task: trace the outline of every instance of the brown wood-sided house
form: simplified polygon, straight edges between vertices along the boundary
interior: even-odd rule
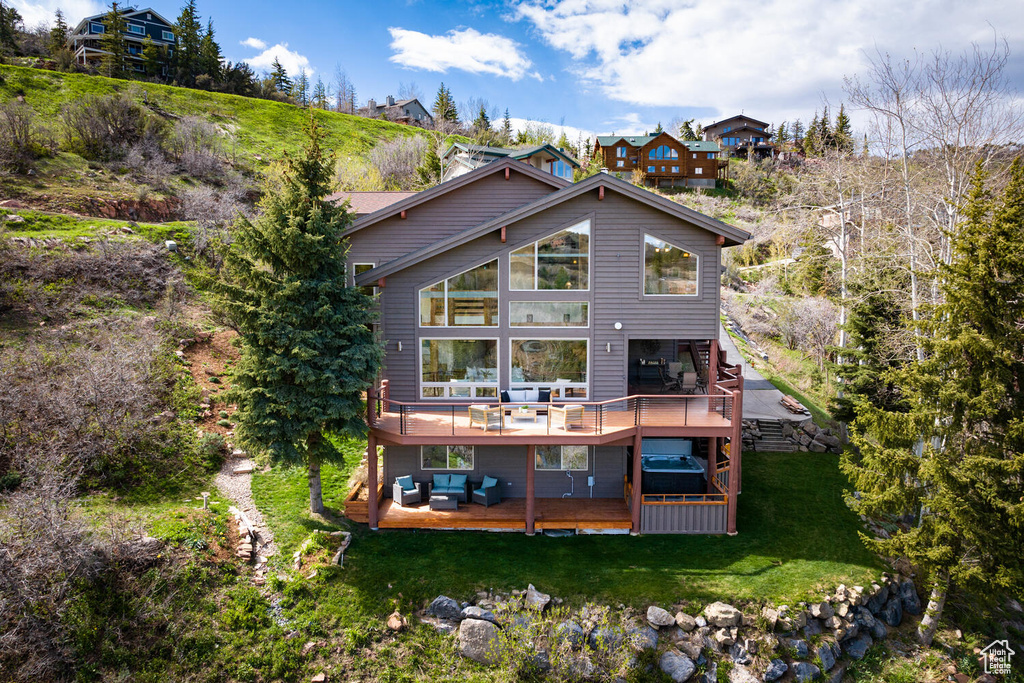
[[[621,179],[637,169],[643,172],[645,185],[653,187],[715,187],[718,170],[718,145],[701,141],[680,141],[667,133],[663,132],[653,135],[598,136],[595,143],[595,154],[602,154],[604,167]]]
[[[750,155],[760,158],[774,156],[774,146],[771,142],[770,124],[741,114],[718,122],[714,122],[703,128],[705,141],[718,143],[724,155],[729,156],[733,155],[745,158]]]
[[[507,157],[357,218],[346,232],[351,282],[376,292],[386,356],[382,379],[368,393],[368,503],[350,496],[345,513],[376,528],[485,528],[526,531],[553,529],[634,533],[733,533],[741,474],[742,379],[737,366],[727,366],[718,346],[721,249],[747,240],[749,234],[604,173],[573,183]],[[472,493],[493,481],[487,501]],[[448,494],[430,498],[428,488]]]

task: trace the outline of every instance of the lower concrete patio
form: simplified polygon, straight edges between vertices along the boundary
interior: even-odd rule
[[[457,510],[431,510],[426,504],[403,507],[396,505],[391,498],[383,500],[379,508],[379,528],[480,529],[519,531],[526,531],[526,498],[509,498],[488,507],[473,503],[460,503]],[[629,530],[631,526],[631,511],[623,498],[536,498],[534,505],[535,529],[604,530]]]

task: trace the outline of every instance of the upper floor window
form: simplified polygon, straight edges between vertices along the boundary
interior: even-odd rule
[[[627,154],[627,150],[626,147],[616,147],[616,158],[625,158]]]
[[[656,169],[655,170],[655,166],[652,165],[647,167],[647,172],[650,173],[654,173]]]
[[[715,159],[716,157],[714,152],[710,152],[707,154],[707,158],[710,159]]]
[[[461,326],[492,327],[498,325],[498,300],[497,283],[498,261],[494,260],[475,268],[468,270],[424,288],[420,290],[420,326]]]
[[[616,167],[620,168],[624,167],[625,163],[624,160],[617,160],[616,163]]]
[[[644,295],[697,295],[698,257],[686,250],[645,233],[644,276]]]
[[[163,30],[162,33],[162,40],[172,42],[175,40],[174,34],[170,31]]]
[[[90,22],[90,32],[96,34],[105,33],[105,27],[102,23]]]
[[[589,290],[589,243],[590,221],[586,220],[574,226],[511,252],[510,257],[510,290]]]
[[[551,162],[551,168],[550,172],[555,176],[571,180],[573,176],[573,168],[565,162],[561,160],[556,160]]]
[[[678,159],[678,151],[666,145],[663,145],[651,150],[649,156],[650,159]]]
[[[376,264],[370,263],[355,263],[353,266],[353,283],[355,278],[355,277],[374,268]],[[369,286],[361,286],[359,290],[368,296],[374,296],[378,293],[376,286],[371,285]]]
[[[731,131],[731,126],[728,126],[724,128],[723,132],[727,132],[726,133]]]
[[[680,171],[679,172],[680,167],[678,166],[672,166],[671,169],[672,169],[671,172],[674,173],[679,173]]]
[[[127,32],[138,35],[145,35],[145,30],[143,26],[133,24],[129,23],[127,26]]]

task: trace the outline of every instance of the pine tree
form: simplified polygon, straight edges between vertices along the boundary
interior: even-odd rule
[[[1024,317],[1024,193],[1024,166],[1018,158],[1012,165],[1009,182],[998,201],[989,194],[980,164],[974,176],[960,231],[950,236],[951,262],[940,266],[941,303],[934,307],[922,339],[927,357],[896,374],[897,385],[906,395],[909,412],[901,414],[860,404],[857,423],[867,434],[854,440],[859,452],[844,455],[843,468],[861,495],[851,503],[856,511],[871,517],[914,515],[917,523],[884,539],[865,539],[872,548],[891,557],[903,557],[924,570],[932,586],[931,599],[917,632],[920,642],[930,644],[942,614],[949,587],[962,586],[989,593],[997,592],[1018,593],[1024,589],[1024,485],[1020,474],[1024,471],[1024,333],[1020,323]]]
[[[420,186],[424,189],[432,187],[441,182],[441,178],[442,170],[440,158],[436,149],[437,145],[430,143],[428,147],[422,163],[416,170]]]
[[[164,61],[161,49],[152,39],[148,34],[143,41],[143,48],[142,53],[144,70],[148,78],[154,78],[160,75],[162,66]]]
[[[694,119],[691,118],[682,122],[679,127],[679,139],[683,141],[696,141],[700,139],[693,127]]]
[[[704,130],[702,124],[698,122],[694,128],[694,133],[696,137],[696,140],[702,140],[704,137]]]
[[[458,123],[458,116],[457,107],[451,93],[442,82],[438,90],[433,107],[433,114],[436,122]]]
[[[67,50],[67,42],[70,35],[70,28],[66,22],[64,12],[59,8],[55,11],[54,24],[50,31],[49,38],[48,52],[52,57],[56,57],[62,52]]]
[[[221,49],[215,38],[215,32],[212,19],[207,23],[207,28],[200,41],[198,73],[207,75],[215,82],[220,82],[222,78],[222,71],[223,67]]]
[[[112,78],[126,78],[129,74],[126,63],[128,52],[127,42],[125,37],[127,26],[118,2],[113,1],[102,22],[104,26],[104,33],[100,40],[100,49],[104,51],[100,63],[100,69],[103,74]]]
[[[822,115],[818,122],[818,127],[816,136],[818,145],[817,152],[819,154],[823,153],[826,149],[835,148],[835,139],[830,120],[828,106],[824,106]]]
[[[801,145],[805,135],[805,129],[800,119],[798,119],[793,123],[792,136],[794,142],[798,147]]]
[[[306,465],[312,513],[324,512],[320,476],[321,462],[341,460],[341,456],[323,436],[324,432],[359,437],[366,433],[362,395],[378,373],[383,354],[370,327],[374,319],[372,300],[355,287],[346,285],[346,243],[341,235],[351,220],[343,208],[326,199],[332,188],[333,157],[322,149],[326,134],[312,113],[304,128],[308,143],[299,158],[286,157],[283,179],[278,186],[268,187],[257,220],[240,218],[234,232],[234,241],[226,255],[226,276],[216,286],[221,304],[241,334],[241,355],[234,373],[233,399],[238,403],[236,441],[249,450],[267,452],[274,462]]]
[[[326,86],[319,75],[317,81],[313,87],[311,98],[312,105],[316,108],[325,110],[329,108],[329,103],[330,97]]]
[[[0,58],[13,54],[17,51],[17,36],[23,20],[21,15],[16,9],[7,6],[0,0]]]
[[[660,121],[657,124],[656,128],[653,132],[653,135],[658,135],[665,131],[664,130]]]
[[[480,104],[478,114],[473,123],[473,127],[478,134],[489,131],[491,128],[491,124],[484,104]]]
[[[802,140],[802,149],[807,156],[816,156],[821,153],[820,124],[817,110],[810,123]]]
[[[277,57],[275,57],[272,66],[270,78],[276,91],[286,95],[290,95],[292,91],[292,83],[286,71]]]
[[[507,107],[504,114],[500,136],[501,136],[501,144],[506,145],[511,144],[513,132],[509,111]]]
[[[176,48],[174,54],[174,64],[178,82],[189,86],[194,85],[196,76],[200,73],[200,65],[202,34],[202,28],[195,0],[187,0],[175,24]]]
[[[776,142],[780,145],[784,145],[790,140],[790,134],[787,127],[787,122],[783,121],[779,126],[776,132],[775,137]]]
[[[836,148],[841,152],[848,153],[853,151],[854,146],[851,122],[848,116],[845,112],[845,106],[841,102],[841,106],[836,118],[833,135]]]
[[[310,89],[310,84],[307,72],[304,68],[300,70],[299,76],[295,81],[292,90],[292,95],[300,106],[305,107],[309,105]]]

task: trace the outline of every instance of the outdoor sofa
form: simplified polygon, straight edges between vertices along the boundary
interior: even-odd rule
[[[428,496],[441,495],[454,496],[460,502],[468,502],[468,494],[469,488],[468,479],[468,475],[462,474],[434,474],[431,481],[428,484]]]

